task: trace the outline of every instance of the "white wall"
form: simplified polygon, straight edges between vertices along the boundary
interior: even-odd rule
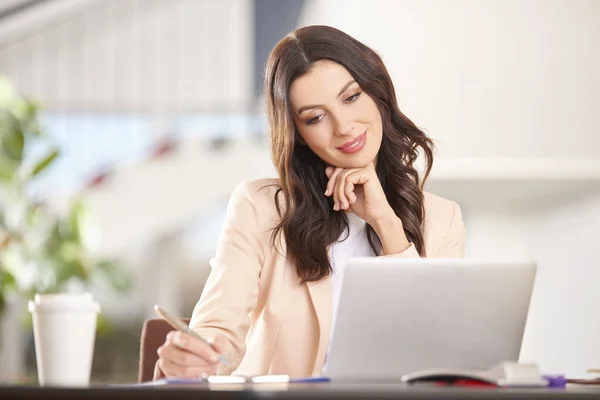
[[[74,15],[41,28],[35,27],[7,43],[0,42],[0,70],[9,75],[21,91],[41,99],[47,108],[62,110],[100,110],[185,111],[210,108],[231,109],[245,109],[253,98],[252,70],[253,38],[252,2],[241,0],[104,0],[100,2],[89,2],[90,6]]]
[[[467,256],[475,258],[493,258],[507,260],[535,260],[538,265],[538,272],[522,349],[521,360],[534,361],[547,373],[565,373],[571,376],[586,377],[586,370],[600,363],[600,321],[596,307],[600,302],[600,263],[598,256],[600,233],[600,193],[551,206],[537,207],[533,206],[510,210],[486,211],[481,209],[466,209],[464,217],[467,228]]]
[[[600,121],[597,117],[600,97],[600,2],[592,0],[426,0],[310,0],[299,25],[326,24],[340,28],[373,48],[381,54],[395,83],[401,109],[418,125],[439,141],[440,153],[445,157],[600,157]]]
[[[523,357],[532,360],[537,360],[547,371],[564,372],[572,376],[584,376],[586,368],[596,368],[600,363],[600,321],[598,309],[600,302],[600,260],[598,256],[600,248],[600,194],[531,214],[529,238],[530,253],[539,263],[538,281],[535,295],[532,301],[531,316],[523,348]]]

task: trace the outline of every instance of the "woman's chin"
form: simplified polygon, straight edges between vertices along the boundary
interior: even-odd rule
[[[328,163],[328,165],[331,165],[337,168],[350,169],[358,169],[366,167],[374,161],[374,157],[356,157],[355,159],[335,160],[335,163]]]

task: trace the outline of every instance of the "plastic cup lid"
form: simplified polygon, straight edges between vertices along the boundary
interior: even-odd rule
[[[28,308],[30,312],[90,312],[101,313],[100,305],[95,301],[90,293],[86,292],[84,293],[70,293],[48,294],[36,294],[33,300],[29,301]]]

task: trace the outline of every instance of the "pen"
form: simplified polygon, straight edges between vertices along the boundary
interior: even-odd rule
[[[321,376],[315,376],[311,377],[299,378],[291,379],[290,382],[293,383],[321,383],[330,382],[331,380],[330,378]]]
[[[193,337],[201,341],[211,347],[211,344],[181,321],[178,317],[157,305],[155,305],[154,308],[156,314],[167,322],[174,328],[180,331],[187,333]],[[228,366],[231,364],[220,353],[218,356],[220,362],[226,366]]]

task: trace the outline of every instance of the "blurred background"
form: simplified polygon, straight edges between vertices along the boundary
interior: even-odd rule
[[[9,156],[0,167],[4,187],[0,191],[0,251],[4,253],[0,289],[4,303],[0,312],[0,382],[36,382],[32,332],[25,306],[32,292],[74,287],[87,287],[102,302],[103,312],[96,342],[92,381],[99,382],[133,382],[137,377],[139,338],[143,321],[153,315],[152,306],[158,303],[182,316],[189,316],[208,275],[230,193],[240,181],[276,175],[270,159],[262,95],[262,78],[266,58],[277,41],[290,31],[304,25],[325,24],[340,28],[375,49],[382,57],[394,81],[401,110],[436,141],[438,157],[427,190],[461,203],[467,230],[467,256],[477,258],[537,260],[539,272],[522,350],[522,360],[537,361],[544,372],[585,376],[585,369],[600,365],[600,319],[596,313],[600,299],[600,73],[600,0],[27,0],[0,0],[0,72],[20,96],[37,102],[19,108],[22,124],[37,120],[40,126],[1,143]],[[23,256],[30,230],[54,238],[32,257]],[[0,133],[9,136],[6,122]]]

